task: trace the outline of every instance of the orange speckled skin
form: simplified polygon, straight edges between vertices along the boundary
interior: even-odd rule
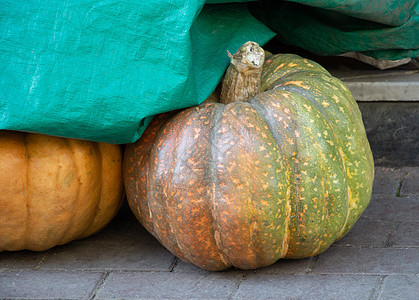
[[[122,178],[122,150],[120,146],[100,143],[54,137],[38,134],[9,131],[2,130],[0,136],[0,251],[8,250],[10,251],[27,249],[37,251],[42,251],[57,245],[64,244],[70,241],[86,237],[102,229],[112,219],[119,209],[123,200],[124,192]]]
[[[155,118],[139,141],[126,147],[124,163],[124,180],[129,204],[139,220],[166,248],[183,260],[209,270],[223,270],[232,266],[244,269],[252,269],[270,265],[281,258],[302,258],[319,254],[349,231],[369,203],[374,175],[373,160],[358,107],[347,88],[320,66],[313,62],[294,55],[276,55],[269,57],[264,66],[262,77],[262,92],[247,103],[237,102],[224,105],[210,101],[174,114],[165,114]]]

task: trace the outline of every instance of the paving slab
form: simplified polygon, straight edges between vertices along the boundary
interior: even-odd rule
[[[197,273],[200,274],[210,274],[214,273],[214,272],[206,270],[189,263],[183,261],[179,259],[178,258],[172,271],[174,273],[186,273],[193,274]],[[234,268],[229,269],[220,273],[226,272],[233,273],[238,273],[242,274],[243,271],[239,269]]]
[[[403,179],[400,195],[401,193],[401,196],[419,196],[419,168],[407,167],[402,168],[402,170],[406,173]]]
[[[419,196],[405,197],[386,196],[380,195],[373,195],[369,205],[368,206],[361,217],[374,220],[387,221],[414,221],[418,219],[419,207]]]
[[[406,166],[402,167],[379,167],[381,166],[375,168],[375,175],[373,189],[373,195],[383,195],[405,197],[410,197],[419,195],[419,167],[410,167]]]
[[[371,102],[358,102],[366,132],[376,165],[392,167],[397,166],[419,166],[419,131],[419,101],[412,102],[381,102],[377,103]]]
[[[375,175],[373,185],[373,195],[396,196],[400,185],[401,181],[405,178],[408,171],[404,170],[400,168],[382,167],[375,167]]]
[[[333,244],[333,246],[370,246],[383,247],[386,245],[389,238],[394,231],[396,226],[396,222],[385,222],[377,220],[373,220],[362,218],[357,221],[352,229],[343,237],[340,240]]]
[[[364,276],[342,275],[277,275],[261,274],[250,274],[245,277],[233,299],[334,299],[368,299],[380,281],[380,276]]]
[[[96,295],[97,299],[163,299],[167,298],[174,299],[229,299],[236,289],[243,277],[242,273],[232,272],[215,272],[202,274],[196,273],[191,274],[187,273],[159,272],[112,272],[99,290]]]
[[[415,300],[419,299],[419,276],[387,276],[384,280],[381,290],[378,297],[378,300],[392,300],[396,299],[411,300]]]
[[[402,221],[398,226],[396,231],[392,237],[391,242],[393,246],[404,247],[419,247],[419,221]]]
[[[212,272],[198,267],[194,265],[183,261],[179,259],[177,259],[177,260],[172,271],[172,272],[177,273],[192,273],[190,274],[199,273],[212,273]]]
[[[171,271],[176,257],[157,242],[145,229],[138,227],[141,230],[136,230],[135,234],[131,234],[131,239],[125,238],[118,241],[103,242],[91,241],[75,242],[52,249],[50,255],[46,257],[44,262],[40,268],[44,270],[62,269],[83,270],[140,270],[145,271],[149,270],[158,271]]]
[[[47,256],[47,252],[20,251],[13,252],[5,251],[0,253],[0,270],[9,270],[30,269],[34,269],[40,266],[43,262],[43,258]]]
[[[74,241],[74,243],[85,243],[102,242],[110,244],[111,243],[117,243],[124,240],[135,238],[136,235],[141,234],[144,229],[136,219],[133,214],[130,210],[126,201],[124,203],[118,214],[115,217],[104,229],[97,233],[86,238],[79,240]]]
[[[161,299],[165,298],[196,299],[358,299],[416,299],[419,273],[419,261],[418,230],[419,198],[416,182],[419,168],[395,168],[377,167],[373,196],[369,206],[351,231],[343,238],[317,257],[298,260],[281,260],[269,267],[247,271],[232,269],[225,272],[209,272],[179,260],[157,242],[137,221],[126,204],[118,215],[103,231],[90,237],[42,252],[21,251],[0,253],[0,299],[138,299],[142,298]]]
[[[80,270],[138,270],[145,271],[149,270],[160,271],[170,271],[175,261],[175,257],[168,251],[152,236],[145,230],[125,206],[113,222],[106,227],[103,231],[88,238],[72,242],[66,245],[56,247],[50,250],[39,269],[46,270],[63,269]]]
[[[89,272],[63,272],[49,271],[27,270],[23,272],[19,271],[0,271],[0,299],[90,299],[93,295],[98,285],[104,277],[104,273],[99,272],[95,273]]]
[[[264,274],[287,275],[301,275],[310,273],[312,266],[314,262],[314,258],[306,258],[304,259],[280,259],[274,264],[270,266],[255,270],[256,271],[248,271],[248,274],[256,273],[259,274]]]
[[[394,274],[412,275],[419,274],[419,248],[368,248],[346,247],[331,247],[319,255],[317,260],[312,267],[313,273],[320,274],[385,274],[389,275]]]
[[[288,259],[281,259],[276,262],[273,265],[255,270],[250,270],[246,271],[247,273],[270,274],[286,274],[290,275],[297,274],[305,274],[311,272],[311,267],[313,263],[313,258],[307,258],[305,259],[292,260]],[[205,273],[209,272],[198,267],[185,262],[179,260],[172,272],[195,273]],[[233,268],[227,271],[230,272],[238,272],[239,270]]]

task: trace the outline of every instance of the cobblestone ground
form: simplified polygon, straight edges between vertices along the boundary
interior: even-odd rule
[[[372,201],[351,232],[321,255],[309,259],[297,260],[281,260],[272,266],[254,271],[231,270],[224,272],[208,272],[180,261],[164,248],[141,227],[127,208],[123,209],[114,221],[103,231],[91,237],[39,253],[26,251],[0,253],[0,299],[165,299],[313,299],[419,299],[419,168],[377,168]]]

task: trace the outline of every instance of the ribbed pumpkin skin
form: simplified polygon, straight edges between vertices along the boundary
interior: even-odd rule
[[[7,250],[11,251],[24,249],[40,251],[78,239],[86,237],[100,230],[112,219],[119,209],[123,199],[122,164],[122,151],[120,146],[101,143],[54,137],[38,134],[24,133],[9,131],[0,131],[0,251]]]
[[[281,258],[303,258],[319,254],[350,230],[368,204],[371,196],[374,171],[373,160],[358,107],[347,88],[318,64],[294,55],[276,55],[268,58],[263,68],[262,91],[248,103],[238,102],[225,105],[207,102],[199,106],[181,111],[173,116],[168,114],[155,118],[139,141],[126,147],[124,163],[124,179],[128,202],[139,220],[160,242],[179,258],[208,270],[222,270],[233,266],[243,269],[252,269],[269,265]]]

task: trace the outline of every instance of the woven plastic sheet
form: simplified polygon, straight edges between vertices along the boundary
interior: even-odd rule
[[[186,1],[176,0],[93,0],[89,1],[29,0],[20,1],[0,0],[0,129],[20,130],[113,143],[130,143],[139,138],[153,116],[159,113],[200,104],[207,98],[216,87],[228,64],[227,50],[234,52],[245,42],[252,40],[262,45],[276,35],[281,42],[297,46],[321,55],[333,55],[355,53],[382,60],[400,60],[419,56],[419,1],[385,0],[292,0],[288,1],[268,0],[251,1],[207,0]]]
[[[419,1],[415,0],[315,0],[291,0],[287,1],[261,0],[254,10],[262,22],[278,33],[278,37],[282,42],[303,48],[319,55],[338,55],[350,52],[358,52],[376,59],[387,60],[396,60],[419,57]]]
[[[21,2],[0,0],[0,129],[18,130],[43,133],[53,135],[114,143],[127,143],[137,140],[153,116],[158,113],[196,105],[205,100],[215,88],[228,64],[227,50],[233,52],[246,41],[253,40],[262,44],[274,36],[273,32],[254,18],[248,11],[246,4],[235,3],[203,6],[205,1],[158,0],[102,1],[90,1],[26,0]]]

